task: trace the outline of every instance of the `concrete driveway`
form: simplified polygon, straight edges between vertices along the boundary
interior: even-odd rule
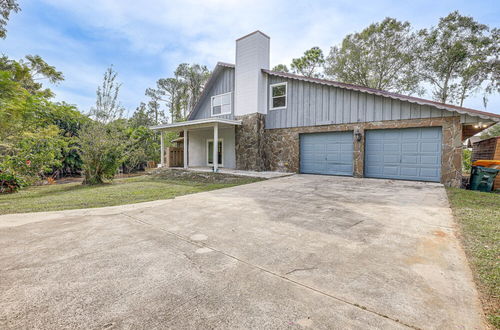
[[[263,329],[286,328],[342,329],[351,328],[451,328],[478,329],[483,327],[480,305],[465,257],[456,237],[455,226],[443,187],[439,184],[323,176],[297,175],[237,187],[185,196],[169,200],[98,209],[0,216],[0,328],[134,328]]]

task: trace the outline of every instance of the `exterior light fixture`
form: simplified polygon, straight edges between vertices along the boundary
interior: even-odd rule
[[[362,134],[360,132],[356,132],[355,135],[356,141],[358,141],[358,142],[362,140]]]

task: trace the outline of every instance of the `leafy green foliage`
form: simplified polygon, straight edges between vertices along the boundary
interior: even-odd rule
[[[292,59],[291,68],[294,73],[300,74],[309,77],[322,77],[322,75],[319,71],[322,67],[325,62],[324,57],[322,50],[318,47],[313,47],[310,49],[305,51],[303,56],[299,58]]]
[[[419,31],[420,45],[418,50],[419,62],[418,72],[424,80],[432,85],[434,99],[444,103],[449,102],[462,106],[465,99],[479,90],[484,82],[488,80],[496,66],[498,75],[498,62],[492,59],[494,55],[498,61],[498,39],[496,45],[494,36],[496,32],[491,35],[488,26],[478,23],[471,17],[461,15],[456,10],[440,20],[437,26]]]
[[[75,151],[76,145],[76,133],[83,122],[88,119],[76,110],[74,106],[63,103],[54,103],[49,100],[50,91],[43,90],[41,84],[32,84],[39,73],[40,66],[32,65],[26,65],[21,62],[14,61],[3,56],[0,60],[3,71],[0,71],[0,166],[6,171],[20,177],[27,183],[33,183],[66,167],[78,170],[78,158]],[[49,71],[43,71],[42,75],[50,75],[58,72],[52,67]],[[41,64],[42,60],[34,57],[28,57]],[[55,81],[63,77],[56,74]]]
[[[159,79],[156,84],[156,88],[147,88],[146,95],[152,98],[148,105],[149,108],[156,111],[156,124],[159,124],[159,119],[167,119],[165,115],[158,115],[159,109],[159,102],[163,102],[166,106],[169,112],[171,122],[175,122],[185,120],[188,115],[193,109],[202,92],[204,86],[209,77],[210,73],[206,66],[195,64],[190,65],[186,63],[181,63],[174,72],[174,77]]]
[[[7,31],[6,28],[7,23],[12,12],[18,12],[21,10],[16,0],[3,0],[1,1],[0,2],[0,38],[5,39]]]
[[[348,35],[344,38],[340,46],[332,47],[325,66],[325,73],[332,78],[344,82],[372,88],[402,93],[413,93],[422,94],[418,86],[419,82],[415,69],[414,47],[416,36],[411,31],[410,22],[402,22],[392,18],[385,18],[382,22],[371,24],[361,32]]]
[[[288,73],[289,71],[288,67],[286,65],[282,64],[279,64],[275,66],[272,69],[272,71]]]
[[[500,136],[500,123],[499,125],[498,123],[484,131],[481,135],[480,134],[481,139],[488,139],[488,138]]]
[[[51,125],[32,132],[23,132],[13,145],[10,153],[3,158],[2,166],[8,169],[14,174],[20,175],[28,182],[33,183],[46,176],[46,174],[51,173],[53,169],[62,167],[62,150],[67,146],[67,142],[59,133],[59,129],[55,126]]]
[[[0,168],[0,194],[5,193],[12,193],[17,191],[23,186],[26,184],[22,178],[8,171],[2,171]]]
[[[462,156],[462,171],[466,173],[470,173],[471,171],[471,161],[472,151],[468,149],[463,149]]]
[[[82,167],[84,178],[84,184],[101,184],[108,180],[112,180],[122,162],[124,144],[120,137],[120,135],[114,127],[98,122],[93,122],[84,126],[79,132],[79,154],[82,161]]]
[[[117,73],[111,65],[105,72],[102,85],[97,87],[96,96],[96,103],[95,107],[92,107],[89,115],[98,122],[106,124],[123,117],[124,109],[118,99],[120,89],[122,84],[116,82]]]
[[[54,84],[64,80],[64,76],[61,72],[57,71],[55,67],[48,64],[39,55],[27,55],[25,58],[18,61],[12,60],[3,54],[0,58],[0,71],[6,71],[11,73],[11,80],[19,82],[21,87],[23,88],[31,94],[40,94],[48,99],[53,96],[52,92],[48,89],[43,89],[42,80],[47,80]]]

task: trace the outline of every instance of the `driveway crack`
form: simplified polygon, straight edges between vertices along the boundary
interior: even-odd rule
[[[352,302],[319,289],[292,279],[284,275],[260,266],[251,263],[242,259],[199,241],[193,241],[186,237],[176,233],[157,226],[137,217],[121,212],[120,214],[132,220],[159,230],[195,246],[209,248],[218,253],[242,263],[248,266],[259,270],[288,282],[341,302],[370,313],[389,320],[412,329],[420,329],[419,327],[408,324],[396,318],[389,316],[363,305]]]

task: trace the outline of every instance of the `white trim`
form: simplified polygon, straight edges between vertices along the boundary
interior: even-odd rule
[[[269,110],[275,110],[286,109],[287,107],[287,97],[288,91],[287,82],[283,82],[279,83],[271,84],[269,87]],[[282,85],[285,85],[285,93],[284,98],[285,96],[285,105],[280,107],[273,107],[273,97],[272,91],[273,87],[280,86]],[[284,97],[282,96],[276,96],[275,98],[280,97]]]
[[[213,142],[213,138],[211,139],[207,139],[206,142],[206,160],[207,166],[213,166],[213,164],[210,164],[209,161],[209,146],[208,148],[209,142]],[[221,162],[219,165],[219,167],[224,167],[224,139],[222,138],[218,138],[219,142],[222,142],[221,158]],[[214,147],[215,149],[215,144]]]
[[[178,128],[188,126],[200,125],[205,124],[212,124],[216,123],[232,125],[242,125],[242,120],[236,120],[220,118],[203,118],[205,119],[190,120],[182,122],[178,122],[170,124],[166,124],[148,127],[153,130],[158,130],[172,128]]]
[[[211,116],[213,117],[230,114],[232,113],[232,98],[231,96],[232,92],[228,92],[226,93],[220,94],[212,96],[211,99]],[[226,95],[229,95],[229,112],[222,112],[220,114],[214,114],[213,111],[213,104],[214,98],[219,97],[223,98],[222,97]],[[222,111],[222,107],[221,106],[221,111]]]

